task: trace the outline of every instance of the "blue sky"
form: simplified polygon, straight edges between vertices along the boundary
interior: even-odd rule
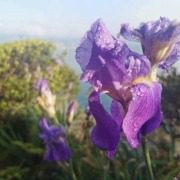
[[[95,21],[98,18],[102,18],[105,22],[110,30],[115,34],[118,33],[119,28],[121,23],[125,22],[129,22],[135,25],[142,21],[145,21],[159,18],[160,16],[164,16],[168,17],[172,19],[180,19],[180,0],[29,0],[0,0],[0,33],[19,34],[24,34],[41,37],[47,36],[52,37],[81,37],[87,29],[89,29],[91,23]]]

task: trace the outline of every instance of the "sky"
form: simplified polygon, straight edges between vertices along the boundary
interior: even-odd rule
[[[121,23],[125,23],[127,22],[137,26],[140,22],[145,21],[158,19],[161,16],[170,17],[168,18],[180,20],[180,0],[29,0],[0,0],[0,34],[7,34],[24,35],[40,37],[77,38],[82,37],[83,34],[89,29],[91,24],[98,18],[102,18],[103,20],[115,36],[118,33]]]

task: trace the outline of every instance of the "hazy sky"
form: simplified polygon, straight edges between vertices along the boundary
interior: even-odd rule
[[[180,0],[28,0],[0,0],[0,33],[20,34],[24,34],[41,37],[45,36],[56,37],[80,37],[89,28],[91,23],[95,21],[98,18],[102,18],[105,22],[110,30],[115,34],[118,32],[121,23],[125,22],[129,22],[133,24],[137,24],[142,21],[145,21],[159,18],[160,16],[164,16],[168,17],[172,19],[180,19]]]

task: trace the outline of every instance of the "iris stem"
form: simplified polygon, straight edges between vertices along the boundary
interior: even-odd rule
[[[107,163],[104,168],[104,175],[103,180],[108,180],[108,174],[110,163],[109,159],[107,162]]]
[[[174,159],[175,151],[176,147],[175,140],[175,136],[174,132],[175,132],[174,128],[170,128],[170,136],[171,142],[170,155],[170,160]]]
[[[149,152],[149,149],[147,143],[147,141],[144,137],[142,143],[142,148],[143,152],[146,165],[150,178],[150,180],[154,180],[154,177],[152,167],[151,160]]]
[[[72,177],[73,180],[77,180],[77,179],[73,166],[73,162],[71,158],[70,161],[70,166]]]
[[[176,149],[175,144],[175,140],[174,135],[172,132],[170,135],[171,139],[171,143],[170,156],[170,160],[174,159],[175,149]]]
[[[59,125],[59,121],[56,115],[55,117],[54,115],[53,120],[56,125]]]

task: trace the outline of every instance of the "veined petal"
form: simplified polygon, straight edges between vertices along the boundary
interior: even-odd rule
[[[111,50],[113,47],[114,49],[114,39],[110,33],[105,26],[105,25],[99,18],[91,27],[91,28],[84,37],[80,45],[76,50],[76,57],[77,61],[80,65],[83,71],[87,70],[95,70],[102,66],[102,65],[106,59],[102,57],[106,55],[106,51]]]
[[[124,101],[128,101],[129,98],[130,100],[130,94],[128,88],[136,78],[146,76],[150,71],[150,63],[148,59],[144,56],[137,54],[138,53],[129,52],[129,54],[120,58],[121,59],[114,59],[107,63],[96,71],[89,82],[95,87],[96,91],[100,92],[103,91],[107,92],[112,98],[121,102],[122,103],[124,103]]]
[[[159,103],[159,107],[158,107],[156,112],[155,115],[144,124],[141,129],[141,134],[145,135],[152,132],[153,131],[159,127],[163,118],[163,114],[161,110],[160,109],[160,105]]]
[[[175,44],[173,49],[169,56],[167,57],[165,61],[162,61],[159,65],[160,68],[167,70],[175,63],[180,59],[180,42],[176,44]]]
[[[155,64],[159,64],[161,63],[160,67],[165,69],[167,68],[176,62],[180,57],[179,58],[180,49],[179,45],[180,41],[180,23],[178,23],[174,21],[170,21],[169,19],[161,17],[159,20],[145,23],[142,23],[139,28],[135,29],[130,28],[127,24],[122,26],[120,31],[120,35],[129,40],[138,40],[140,41],[142,46],[143,52],[150,60],[152,64],[152,66]]]
[[[123,121],[123,131],[129,143],[133,148],[137,148],[140,144],[141,139],[140,141],[141,130],[143,126],[145,126],[143,132],[149,132],[153,130],[158,126],[159,126],[160,118],[159,111],[160,107],[161,93],[162,86],[158,83],[152,83],[151,85],[139,84],[131,88],[132,95],[132,99],[129,104],[128,109],[128,111]]]
[[[81,76],[81,80],[88,82],[89,82],[94,85],[93,83],[97,83],[98,81],[95,82],[94,77],[93,79],[95,72],[99,73],[103,67],[107,64],[111,64],[111,62],[113,67],[114,65],[112,64],[116,63],[117,68],[121,70],[125,68],[125,60],[129,52],[129,50],[126,44],[114,38],[107,29],[104,24],[101,20],[97,20],[92,26],[90,31],[88,31],[86,35],[83,39],[81,44],[80,45],[76,50],[76,57],[77,61],[80,65],[83,72]]]
[[[105,110],[100,102],[100,98],[98,93],[94,91],[94,92],[91,93],[89,97],[89,104],[90,110],[96,121],[96,125],[92,131],[91,137],[94,144],[100,148],[101,149],[110,151],[114,151],[119,141],[120,135],[120,128],[115,119],[113,119],[111,115]]]

